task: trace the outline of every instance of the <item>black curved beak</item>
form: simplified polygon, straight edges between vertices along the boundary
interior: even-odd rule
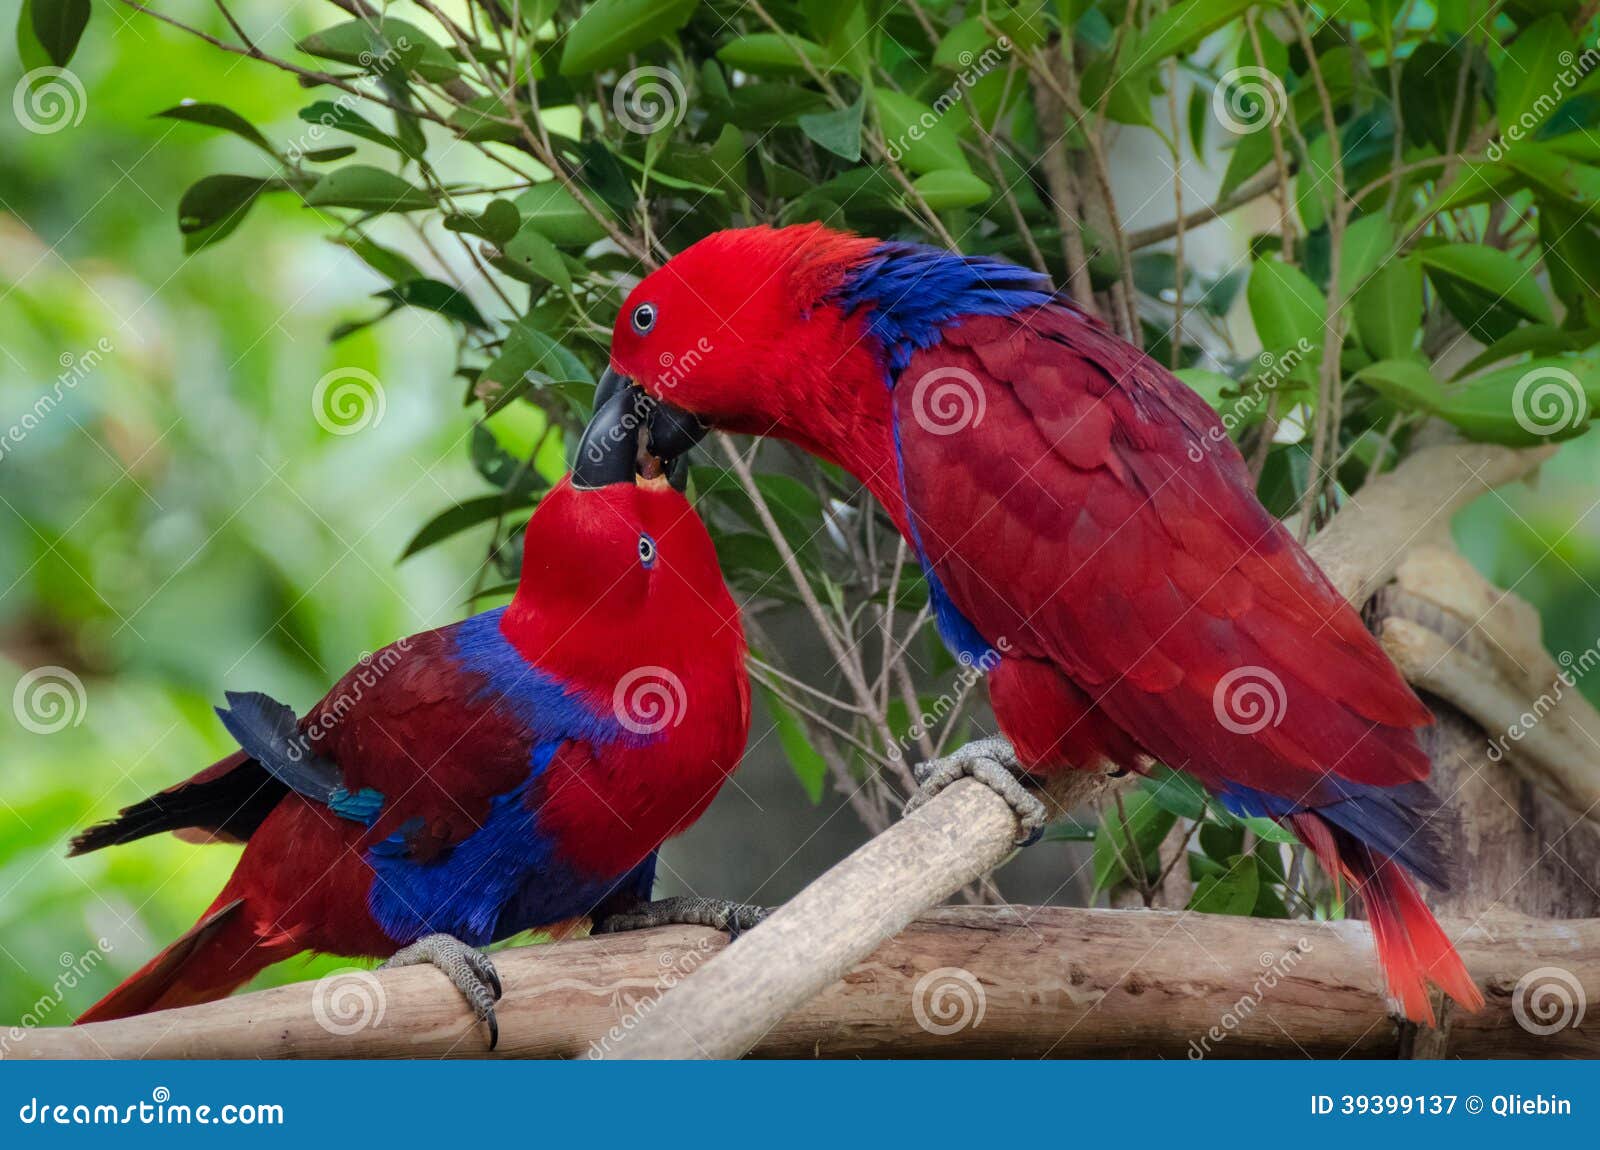
[[[596,410],[580,442],[580,450],[609,432],[599,428],[603,423],[612,428],[620,421],[627,421],[630,430],[636,430],[641,421],[647,432],[644,449],[662,461],[669,483],[680,492],[686,489],[688,473],[687,453],[707,434],[708,428],[692,413],[649,396],[631,379],[608,367],[596,385]],[[631,450],[636,447],[636,435],[627,436]],[[633,457],[630,453],[629,467],[633,467]],[[575,465],[574,482],[579,482]]]
[[[631,386],[612,385],[603,396],[597,387],[595,410],[580,439],[572,467],[572,483],[575,488],[590,489],[634,481],[638,442],[638,431],[641,425],[639,391]]]

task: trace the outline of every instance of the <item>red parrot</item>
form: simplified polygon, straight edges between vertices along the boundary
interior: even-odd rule
[[[92,1022],[223,997],[269,964],[307,950],[433,963],[449,974],[497,1039],[493,1007],[500,985],[489,960],[473,949],[524,930],[633,910],[650,895],[660,845],[698,819],[742,756],[750,721],[742,626],[703,524],[664,477],[634,479],[636,436],[620,426],[616,402],[595,417],[574,473],[546,494],[527,525],[520,583],[511,604],[393,644],[352,669],[303,718],[260,694],[232,694],[219,715],[243,749],[76,837],[70,853],[79,854],[170,829],[197,841],[245,842],[245,849],[221,893],[192,929],[78,1018]],[[658,921],[698,921],[755,911],[695,898],[655,903]]]
[[[1471,1009],[1483,998],[1406,872],[1443,887],[1447,868],[1430,820],[1439,806],[1424,781],[1430,766],[1416,733],[1432,720],[1356,615],[1283,526],[1258,503],[1247,467],[1211,407],[1163,368],[1073,305],[1038,274],[999,260],[804,226],[720,231],[693,245],[637,284],[616,321],[606,391],[634,390],[659,453],[679,455],[708,427],[783,438],[849,471],[871,491],[919,557],[942,638],[988,674],[989,697],[1004,739],[979,742],[924,772],[933,788],[970,773],[1000,789],[1036,834],[1044,809],[1015,779],[1071,769],[1145,769],[1157,761],[1195,776],[1233,813],[1277,819],[1363,895],[1391,993],[1409,1018],[1432,1021],[1427,979]]]

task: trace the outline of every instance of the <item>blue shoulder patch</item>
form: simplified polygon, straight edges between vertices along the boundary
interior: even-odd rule
[[[509,706],[530,731],[535,742],[556,739],[584,740],[598,747],[612,744],[645,745],[658,736],[641,735],[626,729],[609,706],[597,711],[579,694],[528,661],[503,635],[500,628],[504,607],[469,617],[456,627],[456,656],[463,670],[482,676],[483,682],[473,699]]]
[[[915,351],[939,343],[945,325],[966,315],[1007,315],[1051,301],[1056,296],[1047,276],[993,257],[969,257],[930,246],[904,242],[884,242],[850,272],[831,299],[849,313],[863,307],[869,310],[868,327],[884,346],[892,377],[905,367]]]

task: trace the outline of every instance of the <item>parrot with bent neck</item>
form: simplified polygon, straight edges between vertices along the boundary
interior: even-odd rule
[[[497,1043],[499,978],[481,946],[525,930],[648,913],[646,922],[691,921],[730,928],[751,925],[759,910],[685,897],[648,904],[660,845],[696,821],[738,763],[747,739],[750,703],[742,625],[704,526],[665,476],[636,476],[637,433],[614,403],[600,409],[580,447],[574,473],[545,494],[526,527],[521,580],[510,604],[395,643],[352,669],[302,718],[262,694],[233,694],[218,714],[242,748],[186,781],[134,805],[73,839],[74,856],[167,830],[196,841],[242,842],[245,848],[228,882],[196,925],[77,1019],[91,1022],[222,998],[268,965],[307,950],[437,965],[456,984]]]
[[[1432,1021],[1429,980],[1470,1010],[1484,999],[1408,876],[1442,887],[1448,879],[1418,730],[1433,721],[1357,616],[1284,527],[1257,500],[1249,471],[1210,406],[1163,368],[1063,297],[1039,274],[1005,262],[803,225],[719,231],[686,249],[634,287],[617,318],[605,391],[632,394],[655,451],[674,458],[711,428],[782,438],[849,471],[872,492],[921,562],[940,635],[964,661],[989,670],[988,693],[1001,734],[920,769],[921,801],[963,774],[981,778],[1013,803],[1029,842],[1044,822],[1044,806],[1020,781],[1066,770],[1146,769],[1158,762],[1196,777],[1232,813],[1275,819],[1309,847],[1332,876],[1352,883],[1364,899],[1391,994],[1409,1019]]]

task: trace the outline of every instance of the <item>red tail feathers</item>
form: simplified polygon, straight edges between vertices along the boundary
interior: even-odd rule
[[[252,944],[256,941],[240,909],[244,900],[235,899],[213,907],[197,924],[78,1017],[77,1024],[105,1021],[147,1012],[211,1001],[225,996],[283,955]]]
[[[1482,1008],[1485,999],[1451,943],[1400,864],[1337,831],[1312,812],[1290,816],[1293,827],[1329,873],[1347,878],[1363,898],[1390,993],[1410,1021],[1436,1024],[1426,984],[1431,981],[1469,1012]]]

